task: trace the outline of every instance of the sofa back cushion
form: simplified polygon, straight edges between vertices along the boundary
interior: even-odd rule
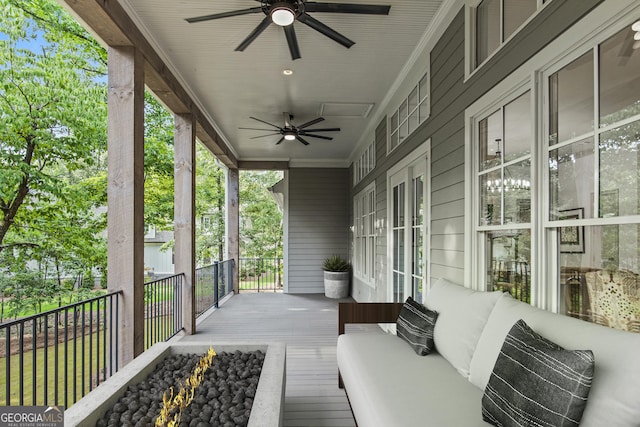
[[[430,310],[438,312],[438,316],[434,330],[434,338],[436,350],[464,377],[468,377],[471,359],[485,324],[497,300],[502,296],[502,292],[478,292],[452,283],[444,279],[439,279],[432,286],[427,296],[425,305]]]
[[[538,309],[516,300],[505,294],[497,303],[487,322],[471,361],[469,381],[484,390],[486,386],[508,331],[519,319],[523,319],[531,328],[541,335],[566,349],[575,350],[590,350],[594,353],[595,367],[593,382],[580,426],[626,426],[637,425],[640,418],[640,334],[616,330],[569,317]]]

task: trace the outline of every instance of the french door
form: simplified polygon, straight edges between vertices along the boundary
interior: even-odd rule
[[[412,163],[391,175],[389,179],[389,224],[390,280],[390,299],[395,302],[404,302],[409,295],[415,300],[422,303],[426,279],[426,241],[427,229],[426,212],[427,188],[426,159],[424,158]]]

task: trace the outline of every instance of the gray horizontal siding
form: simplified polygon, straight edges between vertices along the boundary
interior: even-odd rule
[[[322,265],[324,259],[334,254],[349,256],[349,224],[350,220],[349,197],[350,169],[293,168],[289,172],[288,233],[287,239],[288,249],[288,293],[324,293]]]

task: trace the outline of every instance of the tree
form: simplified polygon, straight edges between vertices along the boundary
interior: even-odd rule
[[[3,7],[2,30],[5,37],[0,42],[0,157],[0,252],[10,246],[36,243],[19,239],[26,236],[26,232],[33,219],[37,218],[52,204],[64,204],[69,209],[74,209],[74,196],[67,191],[68,178],[77,172],[95,165],[106,147],[106,86],[96,81],[96,77],[105,72],[99,51],[92,53],[86,45],[79,45],[67,34],[54,27],[42,28],[42,21],[28,19],[40,11],[52,11],[51,6],[44,0],[29,2],[34,11],[27,14],[21,7],[26,7],[24,2],[0,0]],[[35,52],[24,46],[35,41],[40,45],[40,52]],[[73,27],[59,14],[53,14],[52,19],[56,18],[66,26]],[[13,236],[9,234],[10,229],[18,230]]]
[[[282,172],[276,171],[242,171],[240,178],[240,214],[241,220],[240,231],[241,237],[240,250],[243,257],[267,258],[277,258],[282,257],[282,244],[283,222],[282,215],[277,204],[268,189],[282,179]]]
[[[224,260],[225,215],[224,209],[225,201],[224,169],[216,163],[212,154],[198,143],[196,151],[196,259],[197,265],[202,266],[218,261]]]
[[[144,170],[145,182],[144,186],[145,224],[154,226],[163,230],[169,230],[173,229],[174,187],[174,118],[160,103],[147,92],[145,92],[145,149]]]
[[[0,250],[3,296],[13,294],[12,304],[16,310],[26,304],[39,305],[45,299],[64,293],[63,274],[75,274],[75,286],[82,286],[83,277],[91,276],[92,268],[103,268],[106,264],[106,248],[100,231],[104,229],[104,216],[96,209],[106,201],[106,181],[95,177],[103,174],[106,156],[106,52],[52,0],[0,0],[2,9],[0,39]]]

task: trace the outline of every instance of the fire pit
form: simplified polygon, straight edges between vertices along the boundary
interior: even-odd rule
[[[280,343],[258,344],[214,344],[206,342],[199,342],[177,343],[160,343],[153,346],[75,404],[65,412],[65,426],[95,426],[97,422],[118,400],[125,392],[128,386],[140,382],[148,376],[162,360],[172,355],[181,354],[205,354],[212,345],[217,353],[250,352],[259,350],[265,353],[265,358],[250,416],[248,426],[282,426],[285,385],[286,345]]]

